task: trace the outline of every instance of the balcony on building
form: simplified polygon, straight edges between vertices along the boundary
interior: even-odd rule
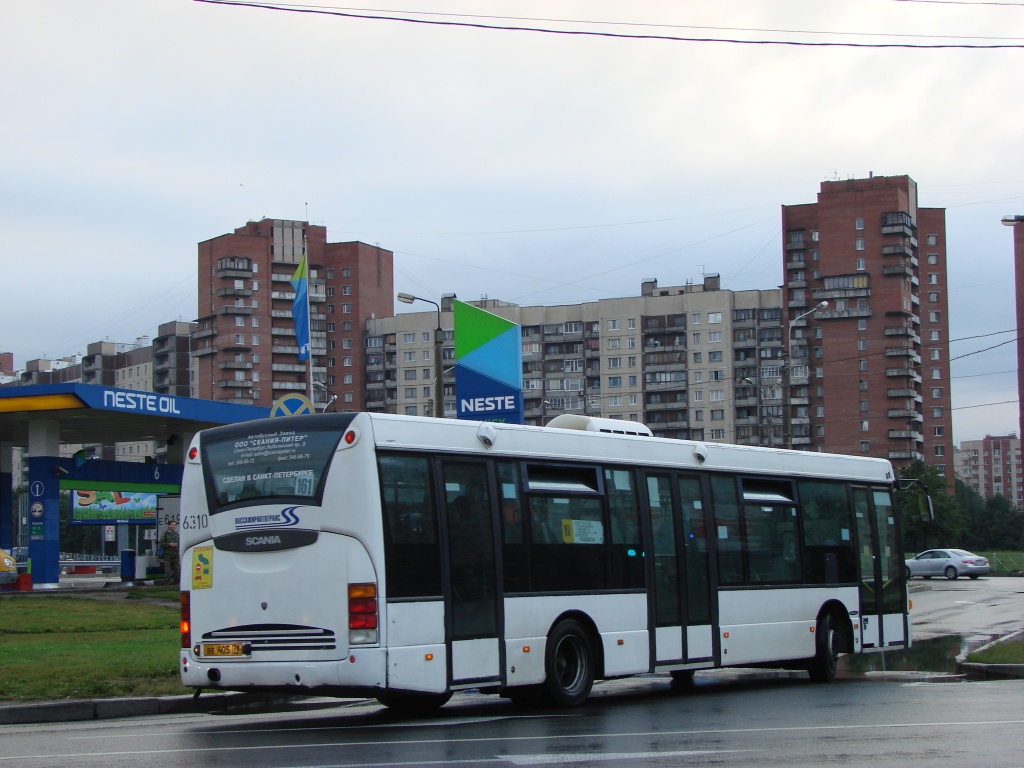
[[[217,290],[217,297],[250,297],[253,293],[251,289],[230,287],[222,287]]]
[[[277,390],[296,391],[305,392],[308,388],[306,384],[301,382],[272,381],[272,389]]]
[[[792,255],[786,263],[786,270],[801,270],[806,269],[807,263],[804,258],[804,254],[799,252]]]
[[[251,370],[253,367],[253,363],[249,362],[233,360],[225,360],[227,361],[222,361],[217,364],[217,368],[220,370]]]
[[[217,315],[252,315],[254,311],[252,307],[247,306],[225,305],[217,309]]]
[[[886,390],[886,396],[891,399],[902,398],[908,398],[918,403],[923,402],[923,397],[916,389],[910,388],[895,388]]]
[[[906,237],[913,237],[916,228],[909,213],[900,211],[883,213],[881,219],[881,233],[884,235],[897,234]]]
[[[909,264],[905,262],[899,264],[885,265],[882,269],[882,274],[886,276],[894,276],[911,278],[915,277],[914,272]]]
[[[923,442],[923,435],[915,429],[892,429],[888,430],[888,439],[895,440],[912,440],[915,442]]]
[[[252,262],[249,258],[243,257],[229,257],[218,258],[216,273],[216,278],[236,278],[245,279],[253,277]]]
[[[223,379],[217,381],[217,386],[222,389],[233,388],[238,388],[249,389],[253,387],[253,381],[250,379]]]
[[[907,243],[901,243],[903,244],[891,245],[886,245],[881,248],[881,254],[884,256],[893,256],[914,257],[914,249]]]
[[[887,410],[887,418],[898,419],[905,421],[923,422],[923,414],[914,409],[906,408],[895,408]]]

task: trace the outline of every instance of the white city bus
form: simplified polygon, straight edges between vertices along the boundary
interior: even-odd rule
[[[518,702],[573,706],[585,701],[595,680],[660,671],[686,680],[698,669],[772,666],[807,669],[815,680],[832,680],[839,654],[909,647],[910,632],[892,468],[886,460],[653,438],[637,425],[575,417],[536,427],[348,412],[272,419],[215,428],[196,435],[187,456],[181,499],[182,598],[181,679],[194,688],[373,697],[392,707],[438,707],[460,688],[499,693]]]

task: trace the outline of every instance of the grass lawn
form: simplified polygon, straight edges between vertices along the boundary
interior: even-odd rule
[[[181,685],[177,669],[179,644],[178,607],[174,599],[159,604],[123,599],[114,600],[50,595],[6,596],[0,603],[0,701],[28,701],[80,698],[183,694],[192,692]],[[178,591],[172,587],[173,599]]]
[[[998,643],[982,651],[969,654],[967,658],[968,662],[992,664],[1024,664],[1024,636],[1019,636],[1015,639]]]

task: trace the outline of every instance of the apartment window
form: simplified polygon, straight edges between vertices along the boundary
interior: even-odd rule
[[[870,442],[865,440],[866,441],[860,441],[860,450],[866,453],[870,451]]]
[[[637,357],[635,356],[629,356],[628,359],[628,366],[632,368],[632,367],[636,367],[637,363]]]
[[[933,431],[935,437],[942,437],[944,434],[944,428],[942,425],[934,426]]]
[[[943,407],[933,407],[932,412],[933,418],[939,419],[943,418],[944,412]]]
[[[413,405],[405,406],[405,415],[409,415],[416,416],[417,414],[417,406]]]
[[[613,357],[608,359],[608,368],[617,368],[621,367],[621,357]]]
[[[937,361],[941,359],[941,350],[937,348],[932,348],[930,351],[930,360]]]
[[[860,412],[864,413],[868,412],[869,408],[869,404],[867,400],[859,400],[859,408]]]
[[[244,327],[245,323],[245,316],[236,316],[235,321],[236,327]]]
[[[626,342],[626,348],[636,348],[636,337],[627,337]]]
[[[860,423],[860,432],[869,432],[869,424],[868,420],[862,420]]]
[[[936,246],[938,238],[936,234],[927,234],[927,245],[932,246]]]
[[[857,238],[855,245],[857,251],[861,251],[865,250],[865,242],[864,238]]]
[[[943,391],[941,387],[933,387],[931,390],[931,395],[933,399],[941,399],[943,395]]]
[[[352,311],[352,304],[347,303],[342,305],[342,314],[350,314]]]
[[[856,258],[856,271],[866,271],[866,260],[863,258]]]
[[[327,286],[326,292],[326,296],[329,297],[333,297],[334,295],[334,287],[332,286]]]
[[[864,218],[855,218],[855,229],[859,231],[864,229]]]
[[[346,367],[351,367],[353,364],[353,359],[350,355],[342,358],[342,365]]]
[[[701,325],[701,317],[702,317],[700,313],[693,313],[692,318],[692,325]]]
[[[816,418],[823,418],[825,415],[825,410],[824,406],[816,406]]]
[[[421,371],[421,378],[425,380],[429,380],[432,376],[431,368],[422,368]]]
[[[720,324],[722,321],[722,312],[709,312],[708,315],[708,324]]]
[[[607,339],[606,349],[611,350],[619,349],[621,346],[621,338],[616,337]]]
[[[613,407],[622,406],[622,395],[614,395],[608,397],[608,405]]]
[[[259,317],[255,316],[251,316],[251,327],[259,327]]]
[[[349,385],[353,384],[353,374],[344,374],[342,378],[342,384]]]
[[[939,380],[942,378],[941,373],[941,369],[937,368],[933,368],[931,371],[931,380]]]
[[[634,406],[638,404],[638,397],[635,393],[628,396],[629,404],[630,406]]]
[[[622,376],[609,376],[608,379],[608,388],[621,388],[622,384]]]
[[[636,318],[628,318],[627,323],[627,328],[631,330],[635,330],[637,326],[636,325]]]
[[[704,418],[704,414],[703,410],[695,410],[693,413],[693,422],[703,422]]]
[[[417,389],[414,387],[407,387],[404,389],[405,397],[408,399],[415,399],[417,395]]]
[[[610,319],[606,321],[606,329],[610,331],[615,330],[621,330],[621,321],[618,319]]]
[[[934,456],[944,456],[944,445],[935,445],[934,448]]]
[[[635,375],[630,375],[628,378],[628,385],[631,387],[636,387],[638,384],[638,377]],[[636,403],[631,403],[634,404]]]
[[[700,344],[701,342],[701,333],[699,332],[695,332],[692,337],[693,339],[693,343],[696,344]]]
[[[868,387],[868,381],[863,379],[859,381],[859,390],[862,391],[867,391]]]
[[[349,278],[351,275],[351,268],[346,267],[341,269],[341,277],[344,278]]]
[[[938,254],[932,253],[927,255],[927,265],[938,265]]]
[[[703,402],[703,390],[696,390],[692,392],[693,396],[693,402],[696,403]]]
[[[410,380],[415,381],[417,377],[417,373],[415,369],[407,369],[403,371],[403,379],[408,381]],[[331,363],[333,366],[333,358]]]
[[[939,298],[939,292],[933,291],[928,292],[928,299],[930,303],[938,303],[940,299]]]
[[[342,326],[342,330],[347,332],[352,330],[352,321],[343,321]]]
[[[940,341],[940,330],[930,330],[929,337],[931,341]]]
[[[346,338],[342,340],[342,349],[353,349],[353,340],[350,338]]]
[[[712,331],[708,333],[708,343],[722,343],[722,332],[718,331]]]
[[[702,352],[693,352],[692,355],[694,364],[700,364],[702,361]]]
[[[407,344],[411,344],[416,343],[416,333],[403,333],[403,343]]]
[[[928,273],[928,284],[935,285],[939,283],[938,277],[939,277],[937,273]]]
[[[929,311],[929,321],[935,323],[940,322],[941,317],[941,313],[938,311]]]
[[[723,351],[709,351],[709,363],[723,362]]]
[[[710,440],[716,440],[721,441],[725,439],[725,429],[712,429],[710,433]]]
[[[724,409],[711,409],[710,414],[710,420],[713,421],[720,420],[724,420]]]
[[[251,338],[251,344],[254,346],[259,345],[260,341],[260,339],[259,335],[252,335]]]
[[[342,295],[346,296],[351,295],[352,291],[350,285],[345,285],[343,286],[342,287]]]
[[[724,390],[710,390],[710,400],[714,402],[717,401],[724,401]]]
[[[404,351],[403,354],[403,362],[416,362],[416,355],[415,351]]]
[[[867,347],[867,340],[862,338],[858,340],[858,351],[866,351]]]
[[[703,371],[693,371],[691,374],[692,381],[695,383],[701,383],[703,380]]]
[[[422,359],[424,361],[429,361],[430,359],[430,350],[423,350]]]
[[[342,398],[344,403],[352,403],[354,400],[354,396],[352,392],[344,392]]]

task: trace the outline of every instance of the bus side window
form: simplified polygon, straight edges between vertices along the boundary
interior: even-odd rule
[[[719,582],[723,585],[737,585],[743,583],[743,534],[740,522],[740,513],[735,478],[731,476],[713,476],[711,482],[714,500],[715,524],[717,532],[718,562]]]
[[[378,458],[384,511],[385,569],[388,585],[387,592],[390,597],[429,597],[441,595],[441,560],[437,532],[437,513],[434,504],[429,459],[420,457],[382,455]]]
[[[525,523],[520,492],[519,471],[517,465],[512,463],[499,463],[497,467],[503,543],[504,588],[506,592],[523,592],[529,589],[529,570],[524,532]]]

